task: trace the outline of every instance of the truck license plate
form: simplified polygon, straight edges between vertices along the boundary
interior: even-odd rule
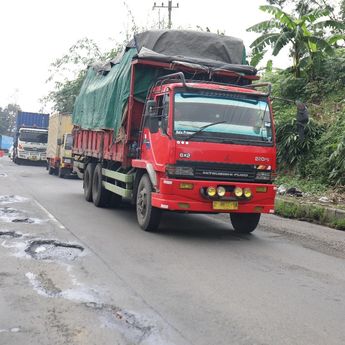
[[[216,210],[237,210],[238,208],[238,202],[236,201],[213,201],[213,209]]]
[[[37,160],[37,156],[30,156],[30,159],[33,160]]]

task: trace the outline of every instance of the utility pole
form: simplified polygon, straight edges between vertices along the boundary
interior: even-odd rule
[[[172,0],[168,0],[168,5],[164,5],[163,1],[161,4],[162,5],[157,5],[154,1],[153,10],[156,8],[168,8],[168,28],[171,29],[172,23],[171,17],[171,13],[173,8],[179,8],[179,4],[178,2],[176,6],[174,5],[173,7]]]

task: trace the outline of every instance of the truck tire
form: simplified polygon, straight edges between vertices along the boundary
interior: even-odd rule
[[[96,207],[103,207],[108,206],[111,195],[111,193],[102,186],[102,182],[103,178],[102,173],[102,166],[101,164],[97,164],[94,171],[93,175],[92,186],[92,196],[93,202]]]
[[[83,182],[84,194],[85,200],[91,202],[92,200],[92,185],[93,175],[95,168],[95,163],[89,163],[86,168],[84,173]]]
[[[56,170],[51,166],[49,164],[48,171],[49,175],[53,175],[54,174],[54,170]]]
[[[235,232],[240,233],[247,234],[253,232],[256,228],[259,222],[261,214],[259,213],[230,213],[230,219]]]
[[[160,222],[161,214],[161,209],[156,208],[152,206],[151,201],[151,196],[153,188],[150,180],[147,174],[144,174],[141,178],[138,187],[136,202],[136,207],[137,219],[140,226],[143,230],[152,232],[157,230]]]
[[[109,206],[115,208],[119,208],[121,206],[122,202],[122,197],[119,195],[114,193],[110,193],[109,202]]]

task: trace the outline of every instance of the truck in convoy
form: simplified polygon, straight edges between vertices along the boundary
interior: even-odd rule
[[[72,173],[73,168],[72,161],[72,129],[73,127],[72,122],[72,118],[71,114],[59,113],[55,113],[50,116],[49,122],[48,135],[47,158],[47,167],[49,174],[56,174],[62,178]]]
[[[83,181],[85,199],[92,202],[98,207],[106,206],[110,199],[114,205],[126,199],[136,205],[137,220],[141,228],[147,231],[157,231],[163,211],[195,213],[228,213],[234,230],[243,233],[250,233],[257,227],[261,213],[274,213],[275,188],[273,183],[276,167],[276,150],[274,124],[270,96],[270,85],[266,83],[254,83],[259,79],[254,68],[245,64],[245,49],[241,39],[209,33],[179,30],[157,30],[136,34],[120,56],[104,65],[97,65],[90,67],[74,107],[73,116],[73,146],[74,168]]]
[[[11,147],[13,144],[13,137],[0,134],[0,150],[5,151],[3,152],[8,152]]]
[[[42,163],[46,163],[46,156],[47,142],[49,118],[49,114],[26,112],[19,111],[16,118],[16,133],[13,151],[13,161],[18,164],[27,161],[33,161]]]

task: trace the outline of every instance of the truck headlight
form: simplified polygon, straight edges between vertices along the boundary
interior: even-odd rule
[[[234,189],[234,193],[236,197],[242,197],[243,193],[243,189],[241,187],[237,187]]]
[[[169,177],[178,176],[194,176],[194,171],[192,167],[170,165],[169,165],[168,165],[166,169],[166,171]]]
[[[243,193],[246,198],[251,198],[252,194],[252,192],[250,188],[244,188],[244,189]]]
[[[217,192],[218,196],[223,197],[226,193],[226,189],[222,186],[218,186],[217,188]]]
[[[215,187],[211,186],[207,188],[206,192],[208,196],[213,197],[216,195],[217,191]]]

